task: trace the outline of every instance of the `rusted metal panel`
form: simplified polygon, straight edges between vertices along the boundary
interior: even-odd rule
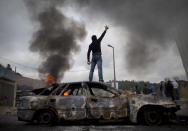
[[[58,110],[58,114],[60,118],[62,118],[66,120],[72,120],[76,119],[78,120],[86,118],[86,97],[84,96],[63,96],[65,97],[61,97],[57,99],[56,100],[56,104],[55,108]]]
[[[127,115],[126,99],[123,99],[118,96],[119,97],[111,98],[104,98],[90,97],[88,101],[88,106],[90,113],[91,114],[93,118],[100,119],[98,118],[111,119],[116,119],[124,117],[128,116]]]

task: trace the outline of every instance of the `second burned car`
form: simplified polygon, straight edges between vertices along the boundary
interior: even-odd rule
[[[31,96],[27,96],[21,97],[18,107],[18,111],[17,116],[18,116],[18,120],[23,121],[37,122],[43,124],[47,124],[56,122],[62,120],[81,120],[85,119],[96,120],[116,120],[128,118],[135,123],[141,122],[145,122],[145,124],[152,125],[160,124],[172,116],[178,109],[177,105],[169,99],[156,98],[152,96],[146,95],[140,95],[130,96],[115,89],[105,84],[96,82],[76,82],[70,83],[58,84],[48,88],[39,89],[32,91],[37,95]]]

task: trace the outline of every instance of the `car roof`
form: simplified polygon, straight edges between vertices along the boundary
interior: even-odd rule
[[[105,83],[99,82],[91,81],[93,82],[87,81],[79,81],[77,82],[68,82],[62,83],[58,83],[58,86],[62,86],[68,84],[80,84],[84,83],[91,84],[99,84],[103,86],[107,86],[110,87]],[[48,87],[36,88],[38,89],[33,89],[33,92],[35,90],[39,90],[49,88],[52,86],[46,86]]]
[[[93,82],[87,81],[79,81],[77,82],[70,82],[60,83],[60,85],[67,84],[79,84],[83,83],[92,84],[97,84],[106,85],[108,84],[100,82],[92,81]]]
[[[112,87],[105,83],[93,81],[92,82],[88,81],[79,81],[77,82],[68,82],[62,83],[58,83],[58,86],[61,86],[69,84],[80,84],[84,83],[89,84],[98,84],[104,87],[105,85],[108,89],[112,90],[115,90],[120,93],[121,92],[116,89]],[[32,91],[37,90],[48,88],[49,87],[46,87],[42,88],[35,89]]]
[[[110,90],[115,90],[119,93],[121,94],[121,91],[118,90],[112,87],[105,83],[93,81],[92,82],[88,81],[81,81],[77,82],[72,82],[62,83],[59,85],[68,84],[80,84],[84,83],[91,84],[98,84],[104,87],[105,86]],[[90,88],[90,87],[89,86],[89,88]]]

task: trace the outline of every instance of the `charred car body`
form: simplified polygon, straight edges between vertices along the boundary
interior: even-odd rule
[[[73,83],[67,83],[56,85],[52,87],[43,89],[39,89],[32,91],[37,95],[31,96],[27,96],[21,97],[18,106],[18,111],[17,115],[19,121],[34,121],[43,124],[47,124],[55,122],[61,120],[81,120],[85,119],[96,120],[117,120],[127,118],[131,121],[135,123],[144,121],[145,123],[150,125],[157,124],[161,124],[165,120],[175,113],[178,109],[175,103],[168,99],[162,99],[147,95],[138,95],[130,96],[126,93],[122,93],[111,87],[102,83],[94,82],[77,82]]]

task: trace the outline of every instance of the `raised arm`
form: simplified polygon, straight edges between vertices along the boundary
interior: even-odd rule
[[[106,32],[109,28],[108,26],[105,26],[105,29],[101,36],[100,36],[98,40],[101,41],[102,41],[103,37],[105,36]]]

